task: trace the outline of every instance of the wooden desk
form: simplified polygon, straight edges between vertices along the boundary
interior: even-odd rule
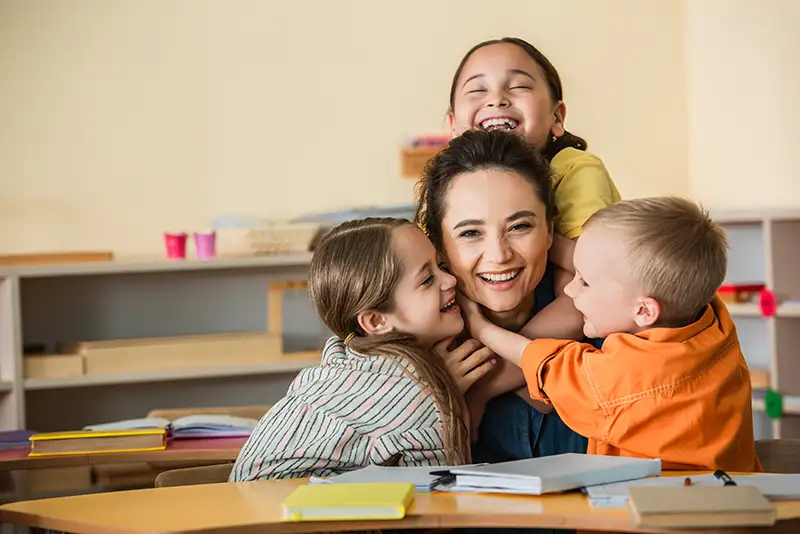
[[[0,507],[0,521],[83,534],[190,533],[222,532],[240,534],[263,532],[322,532],[373,529],[400,529],[478,527],[532,527],[578,529],[597,531],[665,533],[670,530],[636,530],[625,508],[591,508],[585,496],[577,492],[539,497],[506,495],[437,493],[418,495],[405,519],[398,521],[364,522],[280,523],[281,503],[291,491],[306,480],[277,481],[185,486],[107,493],[12,503]],[[800,501],[776,503],[780,520],[775,528],[758,532],[800,532]],[[754,530],[699,530],[704,534],[742,534]]]
[[[26,470],[31,469],[89,465],[112,464],[139,462],[154,463],[177,462],[234,461],[247,438],[216,438],[214,439],[193,439],[171,440],[166,450],[158,451],[53,456],[49,457],[28,457],[29,449],[8,450],[0,452],[0,471]]]

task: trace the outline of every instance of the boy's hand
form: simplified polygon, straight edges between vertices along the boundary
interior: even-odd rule
[[[495,362],[494,353],[474,339],[470,339],[450,351],[449,347],[454,338],[448,338],[435,345],[434,349],[444,361],[448,372],[455,382],[462,396],[478,380],[487,374],[492,368]]]
[[[479,305],[461,293],[457,291],[456,300],[461,310],[468,330],[474,339],[480,340],[483,327],[488,321],[483,315]]]

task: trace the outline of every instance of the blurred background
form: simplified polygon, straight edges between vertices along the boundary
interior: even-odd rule
[[[489,38],[518,35],[541,49],[559,70],[564,82],[568,129],[588,140],[590,150],[604,160],[624,197],[664,194],[689,195],[713,207],[800,206],[798,95],[800,91],[800,3],[793,0],[626,0],[550,2],[535,0],[462,0],[382,2],[363,0],[316,1],[202,0],[0,0],[0,249],[5,253],[96,248],[123,254],[163,254],[163,231],[191,231],[210,227],[214,218],[231,215],[286,219],[320,211],[410,203],[414,180],[401,176],[400,150],[414,136],[445,132],[449,85],[458,61],[472,45]]]

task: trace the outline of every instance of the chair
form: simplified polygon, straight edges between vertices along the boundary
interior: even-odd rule
[[[800,473],[800,439],[794,439],[786,438],[784,439],[767,439],[757,440],[755,444],[757,455],[767,473]]]
[[[227,482],[233,466],[232,462],[224,464],[220,464],[186,468],[168,470],[161,473],[155,478],[155,487],[166,487],[207,484]]]

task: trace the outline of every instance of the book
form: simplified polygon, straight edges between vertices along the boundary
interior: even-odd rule
[[[100,431],[109,431],[143,429],[165,429],[170,435],[176,439],[224,437],[249,437],[258,422],[256,419],[220,414],[197,414],[181,417],[171,421],[167,419],[158,417],[131,419],[85,426],[83,430]]]
[[[167,439],[165,429],[138,429],[140,430],[100,431],[76,431],[43,433],[35,434],[30,437],[31,449],[29,456],[41,456],[121,452],[134,452],[162,450],[166,448]]]
[[[657,459],[646,459],[569,453],[564,454],[470,467],[461,467],[449,470],[456,480],[444,488],[448,491],[529,494],[537,495],[582,488],[586,486],[629,480],[639,479],[661,474],[661,461]]]
[[[663,476],[587,487],[585,491],[592,506],[626,506],[629,496],[629,488],[636,486],[679,487],[685,486],[686,476]],[[752,486],[758,489],[763,496],[772,501],[793,500],[800,500],[800,474],[757,474],[755,475],[730,475],[734,482],[741,486]],[[689,476],[691,486],[706,487],[717,487],[722,486],[723,482],[712,474]]]
[[[370,465],[365,467],[357,469],[327,478],[311,477],[308,481],[313,484],[373,483],[409,483],[414,485],[416,493],[428,493],[434,490],[441,479],[438,471],[455,469],[455,467],[443,466],[394,467],[375,465]]]
[[[776,524],[777,514],[774,507],[754,486],[718,486],[714,487],[696,486],[683,487],[633,486],[629,488],[629,506],[636,526],[648,528],[666,527],[679,528],[740,527],[755,526],[770,526]]]
[[[352,484],[313,484],[301,486],[295,489],[282,503],[283,516],[281,521],[288,522],[317,521],[395,520],[404,518],[415,496],[414,485],[410,483],[356,483]]]
[[[14,430],[12,431],[4,431],[0,432],[0,450],[26,449],[30,446],[30,442],[29,438],[37,432],[30,430]]]

